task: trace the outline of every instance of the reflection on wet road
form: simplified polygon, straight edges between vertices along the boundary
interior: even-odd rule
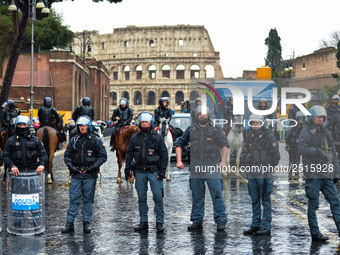
[[[251,222],[251,203],[245,179],[237,179],[233,178],[224,180],[224,192],[228,215],[228,224],[225,232],[217,232],[213,219],[213,214],[210,193],[206,193],[205,215],[204,230],[199,232],[188,232],[187,227],[190,222],[191,200],[191,194],[188,180],[189,176],[188,167],[181,171],[177,170],[173,162],[172,167],[172,181],[168,183],[164,181],[165,232],[161,234],[156,234],[155,227],[155,217],[153,213],[153,204],[151,192],[148,193],[149,211],[149,230],[142,233],[135,233],[132,228],[139,223],[137,195],[133,185],[125,182],[121,184],[116,184],[117,170],[115,154],[108,151],[109,157],[108,161],[102,168],[102,176],[98,180],[92,223],[92,234],[82,234],[81,214],[77,218],[75,224],[76,231],[74,235],[62,235],[60,231],[66,220],[66,212],[68,205],[68,172],[62,160],[62,154],[55,157],[55,182],[51,185],[46,186],[46,230],[44,234],[37,236],[24,237],[11,235],[6,232],[5,195],[5,183],[1,184],[2,196],[2,226],[3,230],[0,236],[0,243],[3,253],[8,254],[179,254],[289,254],[337,254],[339,247],[339,238],[328,204],[321,194],[318,218],[321,231],[330,237],[329,244],[312,243],[309,232],[307,218],[307,202],[302,179],[291,181],[286,178],[277,178],[274,185],[272,233],[271,237],[252,237],[243,235],[243,229],[249,226]],[[288,162],[286,152],[281,149],[283,165]]]

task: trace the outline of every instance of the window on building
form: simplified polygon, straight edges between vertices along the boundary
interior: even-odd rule
[[[150,91],[148,92],[147,105],[155,105],[155,93],[153,91]]]
[[[142,69],[143,71],[142,66],[137,66],[136,69],[136,78],[137,80],[142,79]]]
[[[154,46],[155,46],[154,40],[150,39],[152,40],[149,40],[149,46],[153,47]]]
[[[302,70],[305,71],[306,69],[306,64],[304,62],[302,65]]]
[[[184,65],[178,65],[176,68],[176,79],[184,79],[185,69]]]
[[[129,95],[130,94],[126,91],[125,90],[122,94],[122,97],[127,98],[125,99],[130,100]]]
[[[205,78],[214,78],[215,76],[215,71],[214,66],[210,65],[207,65],[205,68]]]
[[[142,103],[142,95],[140,91],[136,91],[134,95],[134,105],[141,105]]]
[[[105,42],[102,42],[102,49],[105,50],[106,46],[105,47]]]
[[[115,92],[110,92],[111,105],[117,105],[117,93]]]
[[[170,78],[170,66],[168,65],[164,65],[162,68],[162,77],[165,78]]]
[[[118,73],[119,72],[115,71],[113,73],[113,80],[118,80]]]
[[[199,78],[200,68],[198,65],[192,65],[190,69],[190,78],[193,79],[197,79]]]
[[[124,80],[129,80],[130,78],[130,67],[129,66],[125,66],[124,69]]]
[[[181,105],[184,101],[184,93],[181,91],[177,91],[175,97],[175,104],[177,105]]]
[[[181,46],[185,45],[184,44],[184,40],[183,39],[179,39],[178,41],[178,45]]]
[[[149,69],[149,78],[151,79],[155,79],[156,77],[156,66],[154,65],[150,65],[148,71]]]
[[[129,46],[129,42],[128,41],[124,41],[124,47],[128,47]]]

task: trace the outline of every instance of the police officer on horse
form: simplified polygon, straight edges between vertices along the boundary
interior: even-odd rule
[[[273,182],[272,173],[269,169],[269,167],[274,167],[278,164],[280,159],[279,146],[275,137],[271,131],[265,127],[265,118],[259,115],[251,114],[249,118],[249,122],[252,128],[247,132],[246,143],[246,164],[249,166],[255,166],[254,171],[247,173],[248,181],[248,189],[252,202],[252,213],[253,211],[252,222],[250,228],[244,231],[244,235],[270,235],[271,233],[272,210],[270,197],[273,190]],[[263,213],[261,213],[261,202],[263,209]],[[265,166],[268,169],[264,169]]]
[[[168,120],[170,121],[172,117],[172,112],[170,108],[168,107],[169,105],[169,98],[167,97],[162,97],[159,101],[159,105],[155,110],[155,120],[158,127],[161,121],[160,118],[170,119]]]
[[[156,216],[156,228],[157,232],[163,232],[164,215],[163,200],[164,195],[163,186],[163,180],[165,177],[166,168],[168,163],[168,152],[162,136],[156,132],[152,130],[153,115],[149,112],[142,112],[138,118],[140,131],[133,135],[130,141],[127,153],[126,161],[125,174],[126,181],[131,177],[131,170],[134,169],[136,181],[135,186],[138,195],[140,222],[138,226],[133,229],[136,231],[140,231],[148,228],[148,211],[147,198],[148,182],[150,183],[153,199],[155,204],[154,209]]]
[[[15,127],[15,134],[7,140],[3,154],[3,158],[4,162],[8,165],[14,176],[18,175],[23,171],[34,171],[38,174],[41,174],[43,171],[48,158],[47,154],[39,138],[31,135],[29,129],[30,121],[29,116],[21,115],[16,118]]]
[[[340,234],[340,204],[339,193],[336,184],[339,177],[339,166],[333,139],[329,131],[323,127],[323,125],[327,118],[327,114],[325,108],[319,105],[314,105],[310,110],[311,116],[308,116],[307,122],[308,124],[300,131],[298,148],[299,152],[302,156],[302,161],[306,176],[305,189],[306,195],[308,199],[308,221],[312,240],[319,241],[327,241],[329,238],[321,233],[319,229],[316,212],[319,206],[319,193],[322,192],[325,198],[330,204],[332,215],[338,231]],[[316,171],[316,169],[321,169],[324,171]]]
[[[213,202],[214,220],[217,225],[217,231],[224,231],[227,220],[227,215],[222,192],[223,188],[223,181],[221,177],[221,171],[216,171],[215,173],[200,171],[202,172],[196,172],[196,167],[214,167],[219,166],[221,170],[226,167],[226,160],[228,153],[229,143],[224,133],[220,127],[216,126],[214,127],[209,118],[210,112],[209,108],[207,106],[199,105],[196,110],[197,122],[192,124],[175,143],[176,148],[177,168],[181,169],[185,168],[182,162],[182,150],[190,143],[191,152],[190,150],[190,171],[191,169],[190,185],[192,192],[192,209],[190,218],[193,223],[188,228],[189,231],[193,231],[202,229],[203,225],[205,193],[205,183],[207,183]],[[222,157],[220,157],[220,149],[222,149]]]
[[[326,110],[328,121],[331,121],[334,115],[335,115],[340,112],[339,100],[340,98],[338,95],[333,95],[331,99],[331,103],[330,104],[326,106]]]
[[[13,100],[11,99],[9,99],[5,102],[4,107],[5,107],[2,111],[1,120],[2,126],[0,134],[2,134],[2,132],[8,130],[8,127],[9,129],[11,119],[13,119],[20,115],[20,111],[16,109],[16,106]]]
[[[114,111],[112,115],[112,121],[118,121],[115,126],[112,135],[111,134],[110,145],[112,146],[111,151],[115,151],[115,141],[117,134],[121,127],[125,126],[130,125],[131,122],[133,117],[133,111],[130,107],[129,109],[128,100],[125,98],[121,98],[120,101],[120,106],[116,109]]]
[[[67,222],[65,228],[62,229],[62,233],[74,233],[74,222],[75,218],[78,213],[78,208],[82,197],[82,202],[83,206],[82,210],[83,216],[83,233],[91,233],[90,223],[92,212],[92,204],[96,183],[97,175],[99,171],[99,167],[106,162],[107,158],[106,148],[100,139],[92,133],[92,120],[87,116],[82,116],[78,118],[77,123],[78,135],[73,137],[70,141],[64,155],[64,160],[69,170],[72,177],[69,189],[70,204],[67,213]]]
[[[197,106],[201,105],[202,103],[202,99],[199,97],[198,96],[195,100],[195,104],[193,109],[192,109],[190,114],[191,114],[192,123],[197,122],[196,114],[196,110]]]
[[[81,99],[82,105],[77,107],[73,113],[72,116],[72,118],[75,122],[81,116],[88,116],[91,120],[92,122],[94,119],[94,108],[89,104],[91,104],[91,100],[89,97],[85,97]]]

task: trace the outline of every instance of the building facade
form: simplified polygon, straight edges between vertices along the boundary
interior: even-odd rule
[[[178,25],[176,26],[167,26],[145,27],[128,26],[124,28],[116,28],[111,34],[100,34],[96,31],[84,31],[92,40],[90,47],[92,56],[101,61],[107,66],[110,72],[110,113],[118,106],[120,97],[125,97],[136,114],[144,110],[153,111],[158,105],[159,98],[170,97],[170,106],[174,111],[179,111],[182,102],[196,97],[198,93],[190,93],[190,86],[196,79],[213,78],[224,78],[219,62],[219,52],[215,51],[207,30],[202,26]],[[73,48],[76,53],[80,53],[80,47],[74,44]]]

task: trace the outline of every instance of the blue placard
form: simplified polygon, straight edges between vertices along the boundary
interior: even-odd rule
[[[39,193],[34,193],[36,194],[12,194],[12,209],[15,210],[25,211],[32,210],[38,210],[39,208]]]

